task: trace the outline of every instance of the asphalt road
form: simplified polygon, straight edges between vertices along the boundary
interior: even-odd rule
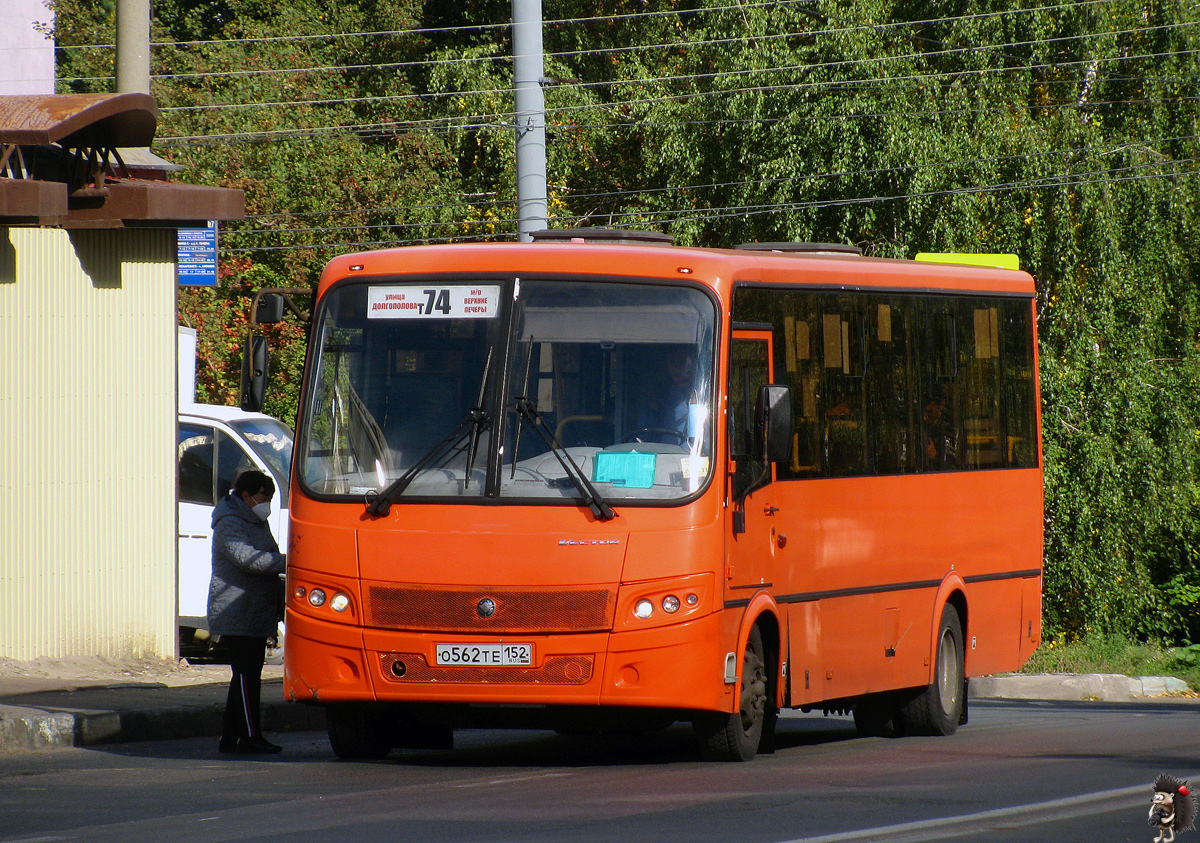
[[[1151,843],[1156,833],[1146,823],[1152,780],[1160,771],[1200,781],[1200,705],[1194,702],[1142,703],[972,702],[971,723],[951,738],[858,738],[849,719],[787,712],[780,721],[777,752],[746,764],[697,762],[687,726],[645,736],[561,736],[538,732],[459,732],[454,752],[396,752],[383,763],[351,763],[335,760],[322,733],[280,735],[286,753],[266,759],[220,756],[209,738],[0,757],[0,841],[298,841],[461,843],[516,841],[523,843],[634,841],[641,843],[833,843],[837,841],[1134,841]]]

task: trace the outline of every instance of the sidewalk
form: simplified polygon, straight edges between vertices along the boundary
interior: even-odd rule
[[[195,665],[154,662],[125,665],[44,663],[33,666],[12,663],[0,664],[0,754],[129,742],[219,736],[228,680],[226,665]],[[969,685],[971,699],[1139,701],[1156,698],[1172,700],[1189,691],[1188,686],[1176,678],[1082,674],[1078,675],[1007,675],[973,678]],[[282,666],[268,665],[264,670],[262,697],[264,731],[269,732],[325,730],[323,710],[282,700]]]
[[[12,671],[12,663],[0,664],[0,754],[129,742],[220,736],[229,676],[228,666],[142,662],[143,670],[107,669],[102,664],[80,669],[78,663],[68,664],[63,676],[51,676],[55,666],[40,663],[41,670]],[[316,707],[284,702],[282,690],[282,666],[266,665],[263,674],[262,699],[263,727],[266,732],[325,730],[324,712]]]

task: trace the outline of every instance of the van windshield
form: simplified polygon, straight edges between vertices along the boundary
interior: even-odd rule
[[[274,475],[279,495],[279,507],[288,508],[288,494],[293,452],[293,431],[285,424],[274,419],[243,419],[230,422],[231,426],[239,432],[244,440],[267,465]]]
[[[572,461],[607,501],[626,502],[682,500],[700,489],[711,474],[715,307],[708,295],[694,286],[548,279],[482,280],[451,283],[401,280],[337,286],[324,298],[314,332],[314,361],[297,465],[302,482],[316,495],[370,495],[411,472],[400,501],[429,497],[579,501],[581,491],[563,463]]]

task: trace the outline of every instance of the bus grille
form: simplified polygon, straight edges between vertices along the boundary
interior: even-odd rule
[[[383,677],[390,682],[405,683],[459,683],[577,685],[585,684],[592,676],[594,657],[590,655],[547,655],[543,667],[535,668],[459,666],[451,667],[430,666],[422,654],[380,654]],[[403,666],[402,672],[392,669],[398,662]]]
[[[453,589],[424,586],[369,585],[366,612],[370,626],[420,631],[520,633],[596,632],[611,629],[616,591],[604,588],[571,588],[527,590],[507,588],[479,588]],[[491,614],[487,616],[487,607],[490,600]]]

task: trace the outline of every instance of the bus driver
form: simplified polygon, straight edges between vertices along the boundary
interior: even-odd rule
[[[634,434],[639,440],[658,441],[665,438],[668,443],[684,445],[688,441],[689,405],[696,401],[695,362],[696,358],[694,349],[689,346],[672,346],[665,355],[664,368],[651,380],[645,400],[642,405]]]

